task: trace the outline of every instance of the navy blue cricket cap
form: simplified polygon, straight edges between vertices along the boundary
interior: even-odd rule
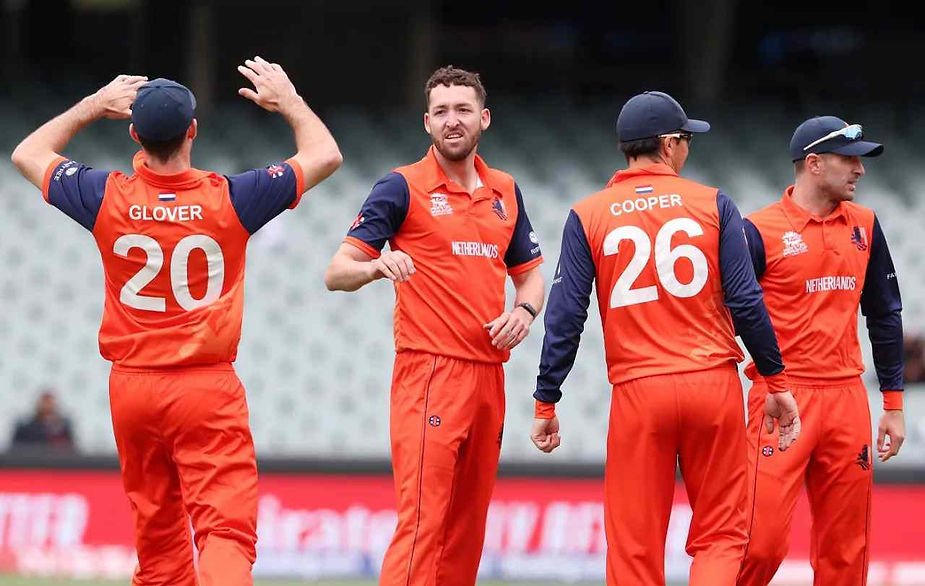
[[[795,130],[790,143],[790,154],[793,162],[804,159],[808,154],[833,153],[849,156],[877,157],[885,150],[882,144],[863,140],[863,133],[860,125],[850,125],[840,118],[833,116],[818,116],[809,119],[800,124]]]
[[[164,78],[157,78],[146,83],[139,89],[132,107],[131,121],[140,137],[153,142],[164,142],[178,137],[188,129],[193,119],[196,101],[192,92],[180,83]]]
[[[647,91],[630,98],[622,107],[617,120],[617,133],[620,142],[628,142],[679,131],[694,133],[702,133],[710,130],[710,125],[707,121],[689,119],[680,104],[668,94],[658,91]]]

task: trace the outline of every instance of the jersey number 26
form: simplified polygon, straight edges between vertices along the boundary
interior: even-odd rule
[[[658,278],[664,290],[675,297],[686,298],[695,296],[702,290],[707,280],[708,272],[707,260],[703,252],[693,244],[684,244],[671,248],[671,241],[674,234],[682,230],[689,236],[699,236],[704,234],[702,227],[691,218],[676,218],[665,223],[658,231],[655,238],[655,265]],[[604,256],[614,255],[619,252],[620,241],[630,240],[634,243],[635,249],[634,255],[614,284],[610,299],[610,308],[615,308],[639,304],[657,300],[659,296],[658,288],[654,285],[633,289],[632,287],[649,261],[652,250],[652,245],[649,235],[639,226],[627,225],[616,228],[607,234],[603,244]],[[693,266],[693,279],[688,283],[684,284],[680,282],[675,273],[675,263],[682,258],[687,258]]]

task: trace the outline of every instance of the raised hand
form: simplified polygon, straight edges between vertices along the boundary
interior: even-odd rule
[[[257,56],[245,61],[244,65],[239,65],[237,70],[253,84],[254,89],[246,88],[239,88],[238,93],[269,112],[284,112],[287,105],[295,101],[301,101],[296,89],[286,73],[279,64],[269,62]]]
[[[93,94],[92,98],[97,117],[113,119],[129,119],[131,115],[131,107],[141,86],[149,80],[146,76],[126,75],[118,75],[113,80]]]

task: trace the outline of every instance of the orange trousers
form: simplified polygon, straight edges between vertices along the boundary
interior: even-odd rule
[[[134,371],[114,366],[110,376],[110,405],[123,482],[134,516],[138,564],[131,584],[137,586],[252,586],[251,569],[256,557],[257,469],[244,389],[230,364],[205,367],[155,371]],[[198,582],[190,529],[191,522],[198,552]]]
[[[755,383],[749,393],[749,542],[738,582],[742,586],[767,586],[788,552],[792,515],[801,487],[805,484],[812,514],[811,559],[815,586],[862,586],[866,584],[869,558],[870,513],[873,457],[871,421],[867,392],[859,376],[832,381],[797,379],[789,377],[800,411],[803,432],[797,442],[784,453],[777,450],[777,434],[768,434],[760,424],[767,388],[762,382]]]
[[[693,586],[734,586],[746,542],[746,442],[743,393],[735,365],[698,372],[642,378],[613,386],[605,475],[605,518],[608,549],[606,574],[607,586],[665,586],[665,544],[676,481],[676,468],[679,464],[693,513],[686,549],[693,558],[689,584]]]
[[[480,363],[417,352],[405,351],[396,355],[393,373],[390,420],[393,471],[398,503],[397,527],[384,559],[380,580],[382,586],[471,586],[475,585],[485,534],[485,525],[500,454],[505,404],[503,368],[501,364]]]

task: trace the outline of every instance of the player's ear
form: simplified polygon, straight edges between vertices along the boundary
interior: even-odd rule
[[[198,121],[194,118],[190,126],[187,131],[187,137],[191,140],[195,139],[198,133]]]
[[[673,150],[673,146],[671,138],[658,137],[660,154],[666,159],[670,159],[672,155]]]
[[[489,108],[483,108],[481,111],[481,121],[480,119],[481,130],[483,131],[487,130],[490,125],[491,121],[491,114]]]
[[[814,153],[809,153],[804,160],[804,165],[807,170],[814,174],[816,174],[820,172],[823,162],[823,158],[821,155]]]
[[[425,112],[423,118],[423,123],[425,131],[429,134],[431,133],[429,112]]]
[[[137,143],[140,144],[140,140],[139,139],[136,131],[133,124],[130,123],[129,128],[129,134],[132,139]]]

